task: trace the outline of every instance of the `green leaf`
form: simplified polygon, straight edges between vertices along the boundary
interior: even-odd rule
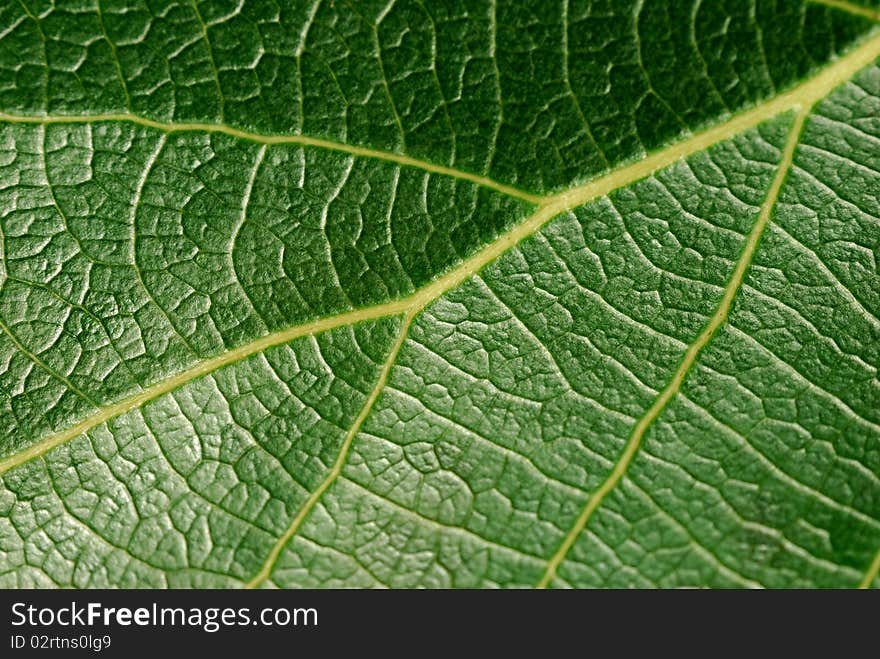
[[[0,586],[552,587],[839,587],[880,585],[880,34],[877,2],[634,0],[630,2],[208,2],[164,0],[19,1],[0,10]]]

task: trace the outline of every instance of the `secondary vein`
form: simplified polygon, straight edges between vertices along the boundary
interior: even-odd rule
[[[778,198],[780,191],[792,164],[794,155],[809,107],[798,111],[789,134],[780,162],[756,221],[750,233],[717,308],[701,332],[689,347],[670,381],[635,425],[619,459],[605,480],[591,496],[560,546],[548,562],[546,571],[536,587],[545,588],[554,580],[558,568],[602,501],[620,482],[637,453],[647,430],[679,392],[681,386],[703,349],[726,321],[733,302],[741,286]]]
[[[516,187],[498,182],[490,178],[397,153],[341,143],[321,138],[299,135],[277,135],[256,133],[222,124],[195,122],[171,122],[159,121],[128,113],[107,113],[87,115],[57,115],[53,116],[21,115],[0,112],[0,122],[27,124],[78,124],[102,122],[122,122],[135,124],[167,133],[192,132],[221,133],[238,139],[250,141],[265,145],[298,145],[345,153],[360,157],[382,160],[470,182],[534,204],[540,203],[543,197]]]
[[[415,313],[412,309],[405,316],[397,338],[387,357],[374,386],[346,435],[333,466],[323,481],[311,494],[295,516],[286,530],[279,538],[268,555],[259,572],[246,584],[247,588],[257,588],[268,579],[284,548],[297,532],[305,520],[327,490],[337,479],[341,473],[354,440],[362,425],[385,386],[397,356],[404,342]]]
[[[870,588],[880,572],[880,549],[878,551],[857,588],[866,589]]]
[[[845,0],[807,0],[813,4],[824,5],[844,12],[863,17],[875,22],[880,22],[880,11],[874,10],[870,8],[854,4]]]
[[[262,134],[218,123],[160,121],[129,113],[109,113],[70,115],[24,115],[0,112],[0,122],[24,124],[75,124],[105,122],[121,122],[132,123],[167,133],[182,132],[201,132],[225,134],[236,138],[268,145],[290,144],[308,146],[391,162],[467,181],[537,205],[547,205],[603,181],[613,181],[627,173],[636,173],[640,177],[689,153],[714,143],[792,108],[811,106],[838,85],[848,80],[858,70],[874,62],[880,54],[880,35],[868,39],[804,82],[752,108],[733,115],[716,126],[700,131],[681,141],[673,143],[631,165],[624,166],[596,180],[555,194],[541,195],[473,173],[433,163],[403,154],[336,142],[326,139],[301,135]],[[837,0],[822,0],[824,4],[845,5]]]

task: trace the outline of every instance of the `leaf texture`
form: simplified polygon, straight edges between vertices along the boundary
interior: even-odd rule
[[[20,1],[0,8],[0,582],[17,587],[868,587],[880,585],[880,86],[878,4],[868,1],[702,3],[698,1],[572,2],[234,2]]]

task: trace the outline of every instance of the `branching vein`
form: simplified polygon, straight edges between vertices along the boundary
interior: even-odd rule
[[[684,380],[695,363],[700,353],[721,326],[725,323],[734,299],[739,290],[757,248],[792,162],[808,109],[800,109],[793,124],[779,165],[758,216],[716,310],[697,338],[689,347],[670,381],[635,425],[620,457],[606,479],[591,496],[560,546],[551,558],[544,575],[538,584],[538,588],[544,588],[551,584],[561,563],[603,500],[621,480],[638,451],[646,431],[678,393]]]
[[[349,429],[332,467],[322,482],[311,494],[295,516],[285,532],[280,536],[267,557],[261,569],[247,584],[248,588],[257,588],[268,579],[283,549],[295,534],[326,491],[337,479],[341,473],[354,440],[362,425],[385,386],[397,356],[406,338],[411,323],[415,314],[411,310],[405,316],[396,341],[390,351],[374,386],[354,422]]]

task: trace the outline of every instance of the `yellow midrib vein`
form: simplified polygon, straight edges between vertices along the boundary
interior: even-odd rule
[[[72,426],[40,440],[28,447],[0,460],[0,475],[115,417],[134,409],[197,378],[273,346],[304,336],[359,322],[418,310],[475,273],[541,227],[552,217],[623,187],[683,158],[753,127],[765,120],[796,107],[809,107],[880,56],[880,36],[874,36],[798,86],[756,107],[733,116],[725,121],[599,178],[558,194],[541,197],[536,211],[521,223],[496,239],[452,270],[405,298],[312,321],[268,335],[207,360],[115,403],[106,406]],[[187,130],[210,130],[235,135],[238,131],[208,124],[179,125],[162,123],[127,115],[118,115],[118,120],[132,122],[166,131]],[[32,123],[79,123],[102,120],[107,117],[17,117],[0,113],[0,121]],[[298,137],[268,137],[242,133],[247,139],[274,140],[312,140]],[[369,151],[372,157],[400,162],[397,155]],[[492,182],[487,186],[497,190],[499,184]]]
[[[102,408],[97,412],[74,425],[40,441],[0,461],[0,475],[13,468],[25,463],[113,418],[139,407],[195,379],[270,348],[304,336],[308,336],[366,320],[402,313],[410,309],[414,296],[363,310],[358,310],[321,319],[267,335],[247,344],[200,362],[195,366],[157,383],[129,397]]]
[[[620,480],[637,451],[644,432],[677,391],[698,354],[724,320],[753,255],[791,161],[808,108],[880,56],[880,36],[875,36],[798,86],[758,106],[735,115],[721,123],[596,179],[558,194],[540,197],[484,177],[399,155],[302,136],[265,136],[220,125],[192,123],[186,124],[163,123],[131,115],[111,115],[35,117],[0,114],[0,121],[38,124],[125,121],[168,132],[193,131],[217,132],[266,144],[301,144],[384,160],[468,181],[538,205],[536,211],[521,223],[492,242],[457,267],[403,299],[335,315],[276,332],[212,358],[118,402],[104,407],[72,426],[0,461],[0,475],[95,427],[213,371],[290,340],[354,323],[405,313],[403,328],[385,363],[376,384],[347,434],[331,471],[298,512],[283,535],[277,540],[259,573],[246,585],[253,587],[266,581],[283,549],[322,496],[341,473],[353,440],[384,386],[413,318],[430,302],[456,286],[544,225],[549,219],[642,178],[690,154],[701,151],[790,109],[799,111],[775,179],[716,313],[689,350],[672,380],[634,429],[622,455],[606,481],[591,497],[560,549],[551,558],[539,588],[550,584],[558,566],[602,499]],[[870,583],[880,566],[880,553],[865,578]]]
[[[701,332],[689,347],[670,381],[635,425],[620,457],[605,480],[591,496],[561,544],[549,561],[544,575],[536,586],[544,589],[553,581],[559,566],[607,494],[614,489],[624,475],[638,451],[646,431],[671,401],[677,395],[684,380],[702,350],[726,320],[732,304],[752,260],[786,177],[790,169],[809,106],[800,109],[791,129],[776,172],[761,208],[757,219],[750,233],[717,308]]]

